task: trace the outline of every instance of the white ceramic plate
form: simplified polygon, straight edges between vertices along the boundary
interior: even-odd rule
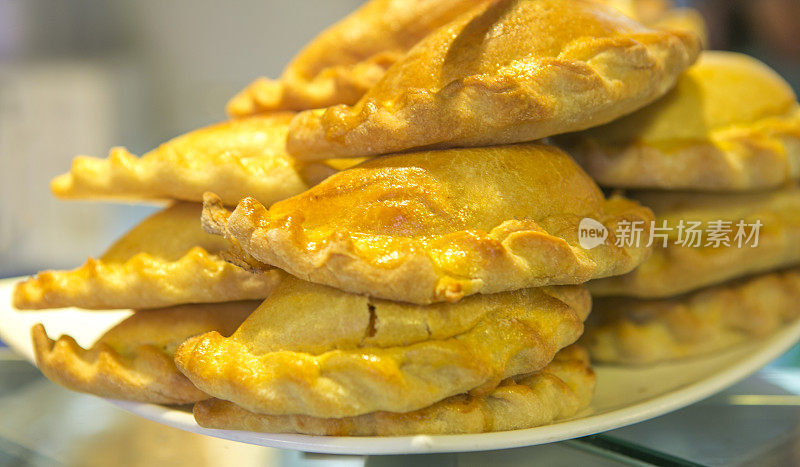
[[[187,409],[123,401],[109,401],[125,410],[151,420],[188,431],[252,444],[311,452],[342,454],[385,454],[476,451],[517,447],[548,443],[596,433],[643,421],[680,408],[705,398],[739,381],[791,348],[800,337],[800,320],[769,337],[709,357],[697,358],[689,361],[642,368],[621,368],[597,365],[597,390],[590,408],[572,419],[541,427],[514,431],[482,434],[390,437],[331,437],[277,434],[205,429],[198,426]],[[34,361],[29,336],[30,327],[37,322],[44,323],[51,337],[64,333],[72,335],[81,345],[88,346],[105,330],[128,315],[130,311],[96,312],[71,309],[37,312],[18,312],[9,304],[14,279],[0,280],[0,338],[28,360]]]

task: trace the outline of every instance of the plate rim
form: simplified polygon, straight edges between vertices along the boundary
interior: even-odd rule
[[[371,455],[467,452],[505,449],[543,444],[590,435],[650,419],[687,406],[706,398],[742,380],[787,351],[800,340],[800,318],[772,334],[750,343],[757,349],[735,365],[724,368],[705,378],[680,388],[622,408],[595,415],[590,414],[539,427],[500,432],[467,434],[372,437],[343,437],[290,434],[274,434],[232,430],[207,429],[197,425],[190,411],[154,404],[109,399],[105,400],[126,411],[149,420],[186,431],[228,440],[261,446],[325,454]],[[35,365],[29,340],[27,347],[5,332],[0,324],[0,338],[13,350]],[[9,295],[10,288],[23,277],[0,279],[0,296]],[[0,303],[0,314],[19,312],[9,303]]]

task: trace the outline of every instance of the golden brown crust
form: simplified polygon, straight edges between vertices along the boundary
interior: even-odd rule
[[[656,216],[656,225],[660,227],[664,221],[670,229],[667,248],[661,246],[662,239],[656,238],[652,254],[645,262],[628,274],[589,282],[590,289],[595,296],[625,296],[647,298],[669,297],[733,279],[800,263],[800,187],[791,186],[780,190],[746,193],[644,192],[632,192],[627,195],[654,209]],[[677,244],[680,221],[701,223],[697,230],[706,231],[711,221],[730,221],[730,232],[723,235],[731,246],[709,244],[707,235],[703,236],[700,247]],[[740,249],[735,237],[738,231],[736,224],[741,221],[747,224],[762,223],[758,235],[758,246],[753,248],[754,241],[746,242],[744,236]],[[751,228],[746,226],[744,233],[749,236]]]
[[[449,396],[470,391],[474,394],[485,394],[507,377],[539,370],[549,363],[558,350],[573,343],[582,333],[582,322],[591,307],[588,293],[580,286],[537,288],[499,294],[469,297],[455,304],[444,303],[422,306],[373,299],[288,277],[229,339],[212,332],[187,340],[176,353],[177,366],[198,388],[216,397],[232,401],[252,412],[274,414],[303,414],[324,417],[353,416],[380,410],[406,412],[428,406]]]
[[[175,348],[188,337],[213,330],[229,335],[257,306],[259,302],[232,302],[212,305],[187,305],[136,312],[107,332],[90,349],[82,349],[71,336],[62,336],[56,341],[49,339],[42,324],[37,324],[32,330],[33,344],[38,367],[51,380],[70,389],[109,398],[155,403],[182,404],[199,401],[208,398],[176,369],[173,359]]]
[[[677,87],[656,103],[608,125],[558,139],[601,185],[619,187],[712,190],[747,190],[777,187],[800,177],[800,107],[790,86],[772,70],[753,58],[729,52],[705,52],[697,64],[680,78]]]
[[[562,350],[546,368],[533,374],[508,380],[486,395],[480,396],[456,395],[424,408],[407,413],[377,412],[354,417],[338,418],[321,418],[298,415],[266,415],[249,412],[231,403],[217,399],[210,399],[196,404],[194,410],[195,418],[200,426],[208,428],[243,430],[272,433],[296,433],[335,436],[395,436],[419,434],[440,434],[477,433],[531,428],[575,415],[579,410],[588,406],[595,384],[595,376],[589,365],[588,356],[584,349],[573,346]]]
[[[498,292],[536,286],[582,283],[590,279],[628,272],[647,257],[648,249],[641,245],[616,247],[614,233],[621,221],[642,222],[649,229],[650,211],[619,196],[606,201],[591,179],[567,155],[552,146],[531,144],[421,152],[385,156],[336,174],[305,193],[272,206],[269,210],[253,199],[245,198],[223,225],[228,214],[209,196],[205,209],[219,221],[210,231],[222,231],[255,259],[311,281],[370,296],[419,304],[457,300],[469,294]],[[578,242],[578,225],[585,216],[597,220],[611,232],[608,241],[592,249],[583,249]]]
[[[594,360],[602,362],[637,365],[684,358],[717,351],[751,338],[764,336],[778,329],[784,324],[800,316],[800,268],[781,272],[771,273],[717,286],[674,298],[658,300],[648,300],[625,298],[599,298],[595,300],[592,314],[587,324],[586,332],[581,341],[590,351]]]
[[[51,183],[51,189],[57,197],[69,199],[155,200],[175,199],[200,202],[204,191],[212,190],[231,204],[246,196],[251,196],[268,205],[297,194],[337,171],[326,160],[319,163],[300,163],[287,154],[285,144],[288,124],[294,113],[282,112],[221,123],[196,130],[172,139],[140,157],[136,157],[123,148],[112,148],[107,159],[80,156],[74,159],[70,172],[55,178]]]
[[[355,11],[320,34],[302,49],[289,64],[278,80],[259,78],[229,101],[227,108],[228,115],[239,117],[275,110],[301,110],[325,107],[337,104],[353,104],[382,77],[386,70],[417,42],[438,27],[445,24],[467,10],[489,0],[371,0]]]
[[[700,39],[690,32],[648,29],[609,7],[585,0],[566,2],[560,0],[516,1],[503,0],[476,9],[441,28],[422,40],[352,107],[341,105],[299,113],[292,122],[287,143],[290,154],[308,160],[334,156],[355,157],[387,153],[421,147],[479,146],[528,141],[603,124],[635,110],[660,97],[672,87],[679,74],[695,60],[700,48]]]
[[[44,271],[31,278],[16,285],[13,296],[14,306],[20,309],[38,309],[68,307],[72,306],[91,309],[154,308],[186,303],[222,302],[236,300],[258,299],[266,297],[280,279],[279,273],[272,271],[253,274],[228,263],[218,254],[229,246],[223,239],[204,233],[200,226],[201,205],[189,203],[177,203],[145,220],[121,238],[98,259],[91,258],[79,268],[68,271]]]

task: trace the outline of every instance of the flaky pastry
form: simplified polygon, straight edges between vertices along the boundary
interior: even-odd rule
[[[116,242],[98,259],[89,258],[80,268],[67,271],[44,271],[16,286],[13,295],[14,306],[21,309],[38,309],[68,307],[72,306],[91,309],[155,308],[187,303],[222,302],[236,300],[258,299],[266,297],[280,279],[279,272],[271,271],[253,274],[226,262],[217,254],[229,246],[224,240],[204,232],[200,227],[201,206],[194,203],[178,203],[147,218]]]
[[[422,306],[374,299],[287,277],[229,339],[213,331],[187,340],[176,352],[177,367],[201,390],[220,399],[229,400],[250,411],[278,415],[299,414],[335,418],[359,415],[376,411],[406,412],[423,408],[452,395],[468,392],[486,395],[505,378],[536,371],[546,366],[560,349],[573,343],[582,334],[582,323],[591,308],[589,293],[581,286],[535,288],[497,294],[468,297],[455,304],[445,303]]]
[[[625,273],[645,259],[649,251],[644,245],[615,245],[617,224],[637,221],[649,227],[651,211],[619,196],[606,200],[595,184],[570,157],[551,145],[531,144],[421,152],[384,156],[336,174],[305,193],[266,208],[252,198],[245,198],[231,215],[209,194],[203,217],[206,230],[227,236],[256,260],[280,268],[303,279],[370,296],[419,304],[456,300],[475,293],[492,293],[536,286],[582,283],[590,279]],[[609,233],[608,241],[588,250],[581,247],[578,238],[579,222],[589,216],[605,226]]]
[[[191,403],[208,398],[176,369],[173,359],[174,351],[184,340],[192,336],[213,330],[228,336],[258,306],[258,302],[245,302],[183,305],[169,308],[138,311],[108,331],[89,349],[82,349],[72,337],[64,335],[55,342],[48,337],[43,326],[39,324],[32,329],[33,346],[38,367],[50,380],[70,389],[110,398],[154,403],[181,404]]]
[[[490,0],[370,0],[358,9],[320,34],[302,49],[286,68],[278,80],[259,78],[228,102],[227,111],[232,117],[239,117],[274,110],[301,110],[324,107],[337,104],[353,104],[382,77],[386,70],[423,37],[473,7]]]
[[[624,364],[645,364],[688,357],[720,350],[751,338],[766,336],[800,315],[800,270],[792,269],[787,271],[771,273],[720,285],[678,297],[659,300],[649,300],[629,298],[596,298],[582,341],[588,347],[595,361]]]
[[[221,123],[196,130],[175,138],[140,157],[136,157],[123,148],[113,148],[106,159],[83,156],[74,159],[70,172],[56,177],[51,183],[51,189],[56,196],[69,199],[178,200],[201,202],[203,191],[211,190],[233,203],[246,196],[251,196],[268,205],[300,193],[340,169],[358,162],[347,160],[306,163],[299,162],[287,154],[285,141],[289,122],[294,113],[281,112]]]
[[[341,105],[299,113],[291,123],[287,149],[298,158],[310,160],[325,157],[359,157],[422,147],[482,146],[534,140],[551,135],[580,130],[608,122],[648,104],[670,90],[679,74],[696,60],[701,40],[690,32],[648,29],[612,8],[589,0],[500,0],[462,16],[423,39],[353,106]]]
[[[456,395],[424,408],[407,413],[376,412],[355,417],[335,418],[321,418],[299,415],[266,415],[249,412],[229,402],[217,399],[209,399],[195,404],[194,415],[199,425],[208,428],[243,430],[272,433],[295,433],[336,436],[395,436],[419,434],[441,434],[474,433],[511,430],[534,427],[572,416],[588,405],[594,389],[595,379],[586,351],[575,345],[561,351],[547,367],[535,373],[509,379],[484,396]]]
[[[647,298],[668,297],[744,276],[800,264],[800,187],[792,186],[778,190],[748,193],[632,192],[628,196],[655,210],[657,234],[654,238],[653,253],[645,262],[626,275],[593,281],[588,284],[593,294],[599,296],[626,296]],[[648,235],[642,235],[642,242],[649,242]],[[664,234],[668,245],[663,248]],[[725,242],[716,242],[717,237]]]
[[[791,86],[771,69],[754,58],[732,52],[704,52],[698,62],[678,80],[677,87],[659,101],[635,113],[607,125],[564,137],[559,140],[601,185],[617,187],[712,190],[746,190],[778,187],[788,181],[800,178],[800,107]]]

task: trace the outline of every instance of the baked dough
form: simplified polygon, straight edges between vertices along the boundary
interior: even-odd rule
[[[319,418],[300,415],[266,415],[249,412],[231,403],[217,399],[211,399],[195,404],[194,415],[199,425],[208,428],[242,430],[271,433],[296,433],[335,436],[395,436],[421,434],[449,434],[503,431],[534,427],[572,416],[589,404],[595,385],[595,376],[590,366],[586,351],[574,345],[561,351],[547,367],[535,373],[506,380],[489,394],[482,396],[456,395],[425,408],[408,413],[376,412],[355,417],[339,418]]]
[[[705,52],[694,66],[680,78],[675,89],[659,101],[631,115],[604,126],[558,140],[601,185],[617,187],[709,190],[747,190],[777,187],[800,177],[800,107],[791,86],[771,69],[754,58],[731,52]]]
[[[612,8],[589,0],[500,0],[457,19],[423,39],[353,106],[341,105],[299,113],[292,122],[288,140],[288,151],[299,158],[309,160],[325,157],[360,157],[435,145],[439,147],[480,146],[535,140],[546,136],[580,130],[608,122],[658,99],[673,86],[679,74],[696,60],[701,40],[691,32],[648,29]]]
[[[178,404],[192,403],[209,397],[193,386],[175,367],[173,357],[176,348],[188,337],[213,330],[229,336],[257,306],[258,302],[245,301],[214,304],[183,305],[169,308],[138,311],[109,330],[88,350],[80,347],[72,337],[64,335],[55,342],[48,337],[43,326],[38,323],[32,330],[33,345],[38,367],[49,379],[72,390],[94,394],[102,397],[153,403]]]
[[[236,96],[228,103],[227,110],[232,117],[240,117],[273,110],[301,110],[324,107],[337,104],[353,104],[382,77],[387,69],[421,39],[437,28],[445,24],[471,8],[488,0],[372,0],[320,34],[300,51],[286,68],[278,80],[259,78]]]
[[[187,340],[176,353],[177,367],[201,390],[220,399],[229,400],[250,411],[278,415],[298,414],[337,418],[379,411],[407,412],[423,408],[452,395],[469,392],[486,395],[505,378],[536,371],[546,366],[560,349],[573,343],[582,334],[582,323],[591,308],[589,293],[581,286],[534,288],[499,294],[471,296],[455,304],[444,303],[422,306],[374,299],[287,277],[229,339],[213,331]]]
[[[74,159],[70,172],[56,177],[50,185],[55,196],[68,199],[155,200],[175,199],[198,202],[202,201],[202,193],[210,189],[232,204],[246,196],[251,196],[268,205],[300,193],[340,169],[354,165],[359,161],[347,160],[300,163],[287,154],[285,142],[289,122],[294,113],[281,112],[221,123],[196,130],[175,138],[140,157],[136,157],[123,148],[113,148],[106,160],[82,155]]]
[[[20,309],[39,309],[68,307],[72,306],[93,309],[155,308],[187,303],[224,302],[235,300],[260,299],[266,297],[281,278],[277,271],[252,274],[224,261],[217,253],[229,246],[224,240],[204,232],[200,225],[201,206],[194,203],[177,203],[143,221],[115,243],[98,259],[89,258],[80,268],[67,271],[45,271],[16,285],[13,296],[14,306]]]
[[[625,298],[596,298],[582,341],[590,350],[595,361],[622,364],[646,364],[689,357],[721,350],[751,338],[766,336],[800,315],[800,268],[771,273],[720,285],[675,298],[652,300]]]
[[[742,193],[644,192],[632,192],[627,195],[654,209],[656,216],[655,226],[660,227],[664,221],[669,229],[667,248],[662,247],[662,239],[654,237],[653,253],[644,263],[626,275],[593,281],[588,284],[593,294],[599,296],[615,295],[648,298],[668,297],[738,278],[800,263],[800,188],[792,186],[779,190],[749,193]],[[700,247],[676,244],[679,224],[683,220],[687,227],[690,221],[701,222],[697,230],[707,230],[711,221],[731,221],[730,232],[723,234],[731,246],[707,244],[708,235],[703,235]],[[761,223],[757,247],[752,248],[753,242],[745,242],[746,237],[742,237],[742,248],[738,248],[736,224],[740,221],[748,224]],[[744,233],[749,236],[751,228],[745,226]]]
[[[245,198],[230,216],[213,196],[209,196],[203,222],[209,232],[223,233],[258,261],[278,267],[298,277],[354,293],[419,304],[456,300],[475,293],[494,293],[536,286],[582,283],[593,278],[625,273],[643,261],[650,251],[642,245],[615,246],[617,227],[623,221],[641,222],[648,229],[652,218],[649,210],[619,196],[606,200],[598,188],[570,157],[553,146],[532,144],[419,152],[380,157],[334,175],[303,194],[275,204],[268,210],[252,198]],[[597,220],[609,230],[609,241],[589,250],[579,246],[578,223],[587,216]]]

